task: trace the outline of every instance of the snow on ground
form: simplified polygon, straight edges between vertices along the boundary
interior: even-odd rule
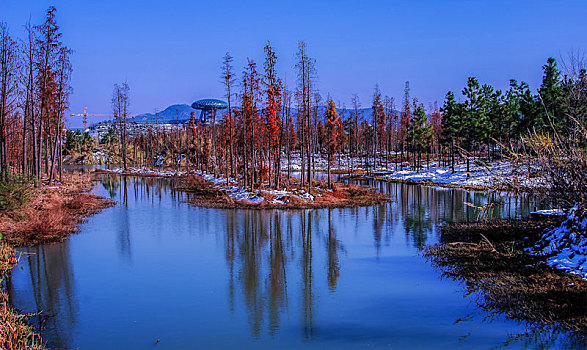
[[[424,168],[414,171],[411,166],[406,163],[395,172],[395,163],[389,163],[387,168],[379,165],[372,175],[378,178],[401,181],[425,181],[440,185],[447,185],[491,187],[500,187],[506,184],[516,184],[523,187],[543,186],[538,178],[529,178],[527,168],[514,166],[508,162],[493,162],[488,165],[471,161],[468,173],[466,164],[460,163],[454,165],[454,173],[451,166],[439,166],[438,162],[432,161],[428,164],[424,163]],[[215,177],[211,174],[198,172],[193,170],[189,173],[197,174],[214,183],[219,189],[228,191],[231,197],[240,200],[245,199],[255,203],[263,201],[263,191],[248,191],[239,187],[237,181],[231,178],[227,180],[223,177]],[[185,170],[153,170],[145,168],[131,168],[127,172],[146,175],[167,177],[188,175]],[[293,190],[286,193],[268,193],[277,198],[273,200],[274,205],[286,200],[288,196],[297,197],[305,201],[315,201],[314,196],[301,190]],[[343,168],[338,168],[338,161],[334,162],[333,169],[345,169],[351,163],[356,170],[363,163],[363,159],[342,157],[339,165]],[[300,169],[301,161],[299,153],[291,155],[291,169],[295,171]],[[326,166],[326,158],[319,156],[315,157],[316,169],[324,170]],[[282,157],[282,170],[286,170],[288,166],[286,157]],[[110,169],[106,171],[117,173],[122,173],[123,169]]]
[[[587,280],[587,217],[584,210],[580,210],[577,204],[568,211],[566,220],[560,226],[546,232],[536,246],[529,250],[532,254],[548,256],[547,263],[551,266],[579,275]]]
[[[517,167],[506,161],[498,161],[485,165],[471,159],[468,177],[466,164],[462,162],[455,164],[453,173],[451,166],[440,166],[437,161],[423,162],[421,170],[414,170],[411,164],[405,163],[396,171],[396,163],[380,164],[372,172],[374,177],[402,181],[427,181],[443,185],[479,186],[490,187],[514,183],[523,187],[545,186],[536,178],[529,178],[526,166]],[[337,157],[331,165],[331,170],[345,171],[349,169],[364,169],[365,159],[361,157],[353,157],[341,156],[340,161]],[[293,171],[299,171],[301,167],[301,159],[299,153],[294,153],[291,157],[289,168]],[[314,161],[316,170],[324,171],[327,167],[326,158],[321,155],[315,155]],[[288,168],[287,157],[283,155],[281,168],[285,172]],[[372,170],[373,159],[369,159],[370,166]]]
[[[554,217],[563,216],[565,215],[565,211],[561,209],[546,209],[544,210],[540,210],[534,211],[530,213],[531,216],[546,217]]]
[[[183,170],[155,170],[143,167],[128,167],[127,173],[141,175],[157,176],[166,177],[180,176],[187,175],[188,172]],[[107,169],[99,169],[102,171],[113,173],[120,174],[125,172],[123,168],[109,168]],[[190,173],[195,173],[192,170]]]
[[[488,166],[474,164],[471,162],[468,174],[466,164],[456,164],[453,172],[451,167],[438,167],[436,162],[431,162],[430,168],[426,167],[418,171],[416,170],[406,169],[398,171],[392,171],[391,174],[381,176],[382,178],[398,180],[421,181],[428,181],[440,184],[448,184],[468,186],[492,186],[501,184],[507,180],[517,179],[518,183],[529,185],[534,182],[526,179],[520,171],[507,162],[496,162],[492,163]]]
[[[494,162],[487,165],[471,160],[468,174],[467,167],[463,162],[455,164],[453,173],[451,166],[442,166],[436,161],[424,162],[422,169],[414,170],[411,164],[403,163],[396,172],[396,164],[392,162],[385,164],[379,164],[372,173],[373,177],[402,181],[425,181],[435,183],[440,186],[449,184],[451,185],[491,187],[514,183],[523,187],[545,186],[538,178],[529,178],[529,173],[526,166],[517,167],[506,161]],[[331,165],[331,170],[346,171],[350,168],[355,169],[363,169],[365,161],[363,157],[355,157],[341,156],[339,160],[337,157]],[[185,170],[153,170],[145,168],[134,168],[130,167],[128,172],[140,174],[166,177],[181,176],[188,174]],[[301,159],[299,151],[291,155],[289,168],[293,171],[299,171],[301,167]],[[323,172],[327,167],[327,159],[322,155],[314,155],[315,169]],[[210,174],[201,174],[193,170],[189,173],[196,173],[218,185],[227,180],[222,177],[215,178]],[[287,156],[282,154],[281,170],[286,172],[288,168]],[[313,200],[309,194],[299,193],[300,197],[309,200]],[[107,171],[121,173],[122,169],[111,169]],[[235,179],[229,179],[230,185],[236,185]],[[373,159],[368,159],[371,164]],[[320,173],[315,175],[319,178]],[[277,195],[282,196],[286,194]]]
[[[347,155],[341,155],[340,157],[336,156],[331,163],[331,170],[347,170],[351,168],[357,169],[362,168],[365,164],[365,157],[350,157]],[[314,154],[313,160],[315,169],[325,172],[328,166],[327,157],[322,154]],[[289,166],[292,171],[300,171],[302,162],[300,152],[295,152],[291,154]],[[281,171],[288,171],[288,161],[286,153],[281,155]],[[367,161],[370,167],[372,167],[373,159],[369,158]],[[386,171],[386,168],[378,166],[378,170]],[[389,168],[393,167],[395,163],[389,163]]]

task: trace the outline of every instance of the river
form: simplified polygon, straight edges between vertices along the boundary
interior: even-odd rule
[[[92,192],[118,201],[117,205],[89,218],[81,227],[81,231],[62,243],[21,249],[24,255],[7,286],[13,304],[25,312],[42,311],[43,336],[50,347],[93,349],[315,348],[382,348],[411,349],[488,348],[506,346],[510,348],[533,348],[552,341],[553,346],[573,344],[566,333],[507,319],[501,315],[478,308],[476,295],[466,296],[464,286],[460,282],[444,278],[422,255],[422,247],[439,242],[439,226],[447,222],[471,220],[477,214],[463,202],[481,204],[499,198],[506,203],[494,215],[509,217],[525,216],[534,206],[529,200],[459,190],[377,182],[374,186],[392,196],[392,202],[381,205],[359,208],[284,211],[274,210],[234,210],[198,208],[185,203],[186,194],[174,192],[171,179],[124,177],[103,174]]]

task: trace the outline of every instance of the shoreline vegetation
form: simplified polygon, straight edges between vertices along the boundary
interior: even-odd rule
[[[293,186],[288,189],[278,190],[269,190],[261,189],[253,191],[246,191],[239,187],[216,183],[198,175],[190,175],[184,179],[182,184],[177,187],[178,190],[184,191],[194,195],[187,201],[193,205],[214,208],[280,209],[308,209],[353,207],[374,205],[386,202],[390,200],[388,195],[376,192],[374,188],[350,184],[332,183],[332,189],[328,189],[325,181],[316,181],[316,185],[310,193],[300,188],[299,183],[292,182]]]
[[[277,190],[268,188],[262,188],[251,190],[241,187],[233,178],[215,177],[211,174],[195,172],[164,170],[160,171],[142,168],[130,168],[126,171],[120,168],[112,169],[95,169],[96,173],[151,177],[172,177],[179,178],[179,182],[174,189],[191,194],[189,203],[200,207],[229,209],[236,208],[259,209],[302,209],[337,208],[375,205],[389,201],[389,196],[378,192],[371,187],[333,182],[329,185],[325,180],[316,180],[311,192],[308,192],[300,186],[300,181],[292,177],[286,182],[290,185]]]
[[[79,230],[79,225],[88,217],[106,208],[114,205],[115,201],[88,193],[91,188],[95,177],[91,174],[80,174],[64,173],[62,182],[54,182],[52,186],[47,184],[35,188],[29,184],[27,190],[25,202],[13,208],[0,210],[0,231],[3,235],[3,240],[13,246],[28,246],[62,241]],[[4,198],[13,194],[9,193]],[[27,186],[24,182],[21,186]]]
[[[79,230],[79,225],[89,217],[106,208],[114,205],[115,201],[88,193],[95,179],[92,173],[64,173],[61,181],[55,181],[50,186],[47,179],[41,179],[40,185],[34,187],[32,183],[22,180],[3,183],[0,187],[0,230],[1,234],[0,247],[0,280],[2,284],[11,271],[18,263],[15,247],[29,246],[49,243],[60,242]],[[44,349],[43,342],[37,329],[28,323],[29,318],[36,314],[21,314],[10,306],[9,298],[4,289],[0,293],[0,349]]]
[[[42,340],[38,331],[28,323],[29,317],[34,316],[29,314],[21,314],[10,306],[8,294],[3,289],[0,293],[0,349],[27,349],[31,350],[44,349]],[[4,242],[0,242],[0,281],[4,284],[5,279],[11,272],[18,262],[14,248]]]
[[[459,223],[443,226],[441,230],[441,243],[425,248],[424,255],[436,267],[440,270],[443,276],[463,282],[467,295],[476,293],[478,306],[487,311],[495,310],[504,314],[507,318],[557,326],[587,336],[587,281],[580,276],[549,266],[546,256],[531,254],[529,250],[539,242],[544,231],[560,224],[560,219],[542,221],[508,220],[504,219],[469,223]]]
[[[584,148],[578,146],[587,143],[587,129],[578,125],[577,131],[572,138],[556,132],[549,136],[534,134],[524,141],[531,152],[527,155],[518,155],[517,164],[525,164],[529,172],[540,172],[540,185],[528,188],[530,194],[564,210],[548,210],[533,214],[534,220],[501,220],[491,219],[492,202],[483,207],[475,207],[479,214],[479,220],[475,222],[450,224],[441,228],[441,243],[427,248],[424,255],[441,270],[443,276],[463,281],[469,294],[476,293],[479,297],[477,301],[481,309],[498,311],[510,318],[549,325],[571,331],[587,346],[587,158]],[[509,181],[514,190],[522,190],[524,185]]]

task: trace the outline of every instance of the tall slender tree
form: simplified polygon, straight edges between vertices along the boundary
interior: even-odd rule
[[[0,22],[0,180],[5,181],[8,179],[8,136],[7,132],[9,116],[15,112],[18,83],[17,79],[18,65],[19,61],[17,43],[9,34],[8,27],[5,23]]]
[[[129,85],[124,81],[121,85],[115,84],[113,93],[112,102],[113,114],[115,119],[117,131],[120,139],[120,153],[125,171],[128,169],[127,158],[127,142],[128,138],[127,129],[127,121],[129,113],[130,99],[129,93],[130,91]]]
[[[342,121],[336,110],[336,106],[333,100],[329,98],[326,114],[326,124],[325,128],[326,134],[326,141],[325,145],[327,156],[327,164],[328,184],[329,188],[332,188],[331,175],[331,164],[333,161],[335,156],[340,150],[344,142],[344,129]]]
[[[232,104],[233,87],[236,80],[232,65],[233,58],[228,51],[223,58],[223,63],[221,68],[222,72],[222,80],[224,85],[228,108],[225,114],[225,118],[229,126],[228,135],[228,149],[230,169],[230,175],[235,178],[235,164],[234,143],[235,133],[234,126],[235,124],[233,119]],[[228,171],[226,175],[228,182]]]
[[[264,82],[266,89],[265,93],[266,97],[265,120],[266,131],[271,164],[270,169],[274,168],[272,173],[270,170],[269,185],[278,188],[280,181],[280,160],[279,156],[281,152],[280,147],[280,131],[281,127],[279,118],[282,101],[281,102],[283,88],[281,80],[277,76],[275,65],[277,61],[277,57],[271,45],[268,41],[264,49],[266,55],[264,65],[265,72],[264,77]],[[273,175],[273,179],[271,179],[271,172]]]
[[[304,155],[302,158],[302,173],[307,172],[301,176],[303,186],[305,181],[310,192],[312,185],[312,149],[310,133],[311,123],[311,97],[314,89],[315,73],[315,61],[307,55],[307,44],[303,41],[298,42],[297,62],[295,66],[297,72],[298,84],[296,94],[299,108],[298,112],[299,114],[298,118],[301,129],[301,151],[302,155],[305,153],[306,162],[304,165]]]

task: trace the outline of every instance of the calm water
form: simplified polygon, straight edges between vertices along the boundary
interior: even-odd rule
[[[172,192],[171,180],[148,178],[122,178],[104,175],[93,193],[116,199],[119,204],[92,217],[82,225],[81,232],[63,243],[27,249],[8,286],[14,305],[26,312],[42,310],[46,316],[43,336],[51,347],[92,349],[311,348],[487,348],[505,346],[509,348],[533,348],[542,341],[555,341],[557,346],[569,341],[567,335],[529,326],[481,311],[476,305],[474,296],[464,296],[464,288],[460,283],[445,279],[421,255],[421,247],[439,242],[439,224],[475,217],[463,202],[486,203],[487,196],[459,190],[429,188],[411,185],[378,183],[378,188],[393,195],[392,203],[372,207],[328,210],[272,211],[204,209],[184,204],[185,194]],[[505,199],[508,204],[496,215],[509,216],[525,215],[531,206],[526,200]]]

